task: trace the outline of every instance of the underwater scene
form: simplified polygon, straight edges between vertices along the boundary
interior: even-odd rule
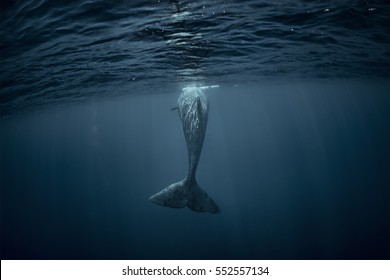
[[[20,0],[0,2],[0,139],[1,259],[337,259],[390,259],[390,5],[385,1],[341,1],[171,0],[97,1]]]

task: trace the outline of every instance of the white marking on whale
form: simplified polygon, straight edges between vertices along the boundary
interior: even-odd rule
[[[204,140],[208,118],[208,111],[209,107],[207,98],[204,92],[205,89],[218,86],[188,87],[184,89],[178,100],[178,107],[174,108],[178,110],[182,123],[187,146],[189,162],[189,170],[185,179],[173,184],[154,195],[148,199],[152,202],[164,206],[175,208],[182,208],[187,206],[194,211],[201,212],[220,213],[219,207],[198,184],[196,180],[196,172]]]

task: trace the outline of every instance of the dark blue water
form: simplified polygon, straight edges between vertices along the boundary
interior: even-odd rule
[[[390,259],[390,17],[390,5],[384,1],[150,1],[0,1],[0,173],[1,195],[1,259]],[[187,151],[179,117],[172,111],[183,86],[194,85],[220,85],[207,92],[210,103],[209,123],[197,176],[199,183],[220,206],[222,213],[217,215],[195,213],[188,209],[171,209],[149,203],[148,197],[184,177],[187,171]]]
[[[1,1],[0,44],[1,55],[0,74],[1,116],[23,109],[47,104],[84,99],[95,96],[130,94],[136,92],[147,92],[194,81],[217,84],[237,84],[284,79],[350,78],[355,79],[388,79],[390,70],[390,5],[385,1],[269,1],[157,1],[82,1],[78,0],[68,1]]]

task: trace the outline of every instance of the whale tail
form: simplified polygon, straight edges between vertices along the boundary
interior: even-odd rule
[[[163,206],[175,208],[182,208],[186,206],[192,210],[198,212],[220,213],[220,210],[218,206],[208,194],[199,186],[195,180],[191,182],[185,179],[185,180],[175,183],[166,188],[159,192],[149,198],[149,201]]]

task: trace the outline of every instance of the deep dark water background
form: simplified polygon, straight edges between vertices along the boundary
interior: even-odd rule
[[[323,258],[374,259],[389,258],[390,208],[389,204],[390,128],[388,124],[390,99],[388,86],[380,88],[346,84],[305,85],[265,86],[251,90],[219,89],[208,92],[211,105],[209,124],[198,174],[198,181],[221,206],[221,215],[199,214],[186,209],[179,210],[161,207],[150,203],[147,198],[164,187],[181,179],[187,172],[187,159],[185,143],[178,114],[169,111],[179,94],[165,94],[121,97],[53,108],[1,121],[2,258],[44,258],[163,259],[264,258],[268,259]]]
[[[389,5],[383,1],[216,1],[83,1],[1,1],[0,34],[0,173],[1,195],[1,259],[390,259],[390,84],[390,43]],[[168,111],[175,105],[182,87],[192,84],[219,84],[219,88],[207,91],[210,102],[209,124],[198,172],[198,182],[217,202],[222,210],[220,215],[199,214],[186,209],[170,209],[151,204],[146,198],[183,177],[187,171],[187,153],[178,113]]]

